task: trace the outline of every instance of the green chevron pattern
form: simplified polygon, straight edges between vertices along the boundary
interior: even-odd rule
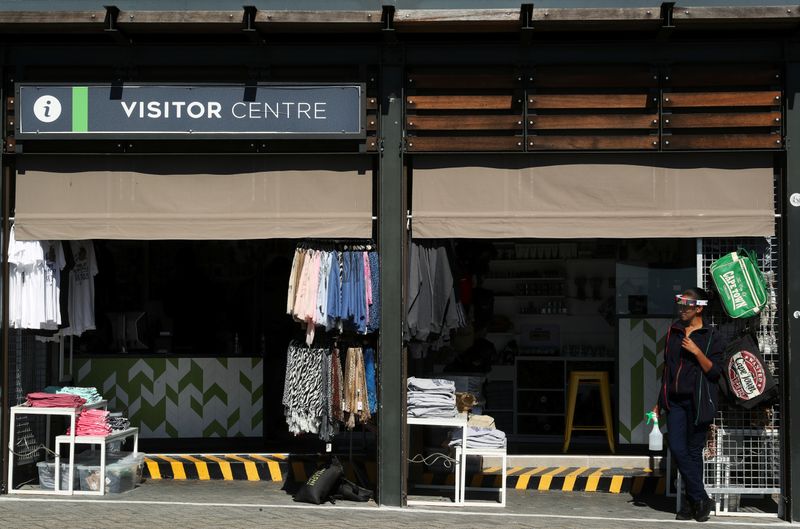
[[[241,436],[254,437],[262,435],[263,362],[261,358],[78,358],[76,362],[76,384],[83,386],[95,386],[109,402],[109,410],[126,413],[132,424],[138,426],[143,438],[237,437]]]
[[[618,428],[620,444],[644,444],[648,442],[649,428],[645,423],[645,413],[653,408],[656,402],[663,362],[662,353],[665,339],[671,320],[663,318],[632,318],[620,320],[619,331],[619,414]]]

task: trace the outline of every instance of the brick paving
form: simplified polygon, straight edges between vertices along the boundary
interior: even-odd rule
[[[674,500],[653,496],[634,499],[628,494],[542,492],[526,490],[508,490],[508,508],[476,507],[458,508],[444,507],[396,509],[379,507],[372,503],[362,504],[339,502],[335,505],[311,506],[295,503],[276,483],[246,482],[150,481],[127,493],[92,499],[78,497],[0,496],[0,528],[55,528],[64,529],[93,527],[108,528],[224,528],[277,527],[289,529],[319,527],[364,528],[402,528],[423,526],[427,529],[452,528],[546,528],[550,529],[597,528],[632,529],[696,525],[696,522],[675,522],[672,510]],[[717,517],[702,526],[714,529],[745,527],[791,527],[775,518]]]

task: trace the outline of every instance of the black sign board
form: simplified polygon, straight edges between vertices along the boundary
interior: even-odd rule
[[[33,84],[19,83],[17,87],[18,121],[15,133],[18,139],[135,138],[203,138],[216,137],[239,138],[314,138],[356,139],[365,137],[364,120],[364,84],[309,84],[287,85],[270,84],[246,85],[170,85],[166,84],[96,85]]]

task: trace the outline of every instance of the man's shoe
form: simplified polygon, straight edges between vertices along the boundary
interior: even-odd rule
[[[715,508],[715,503],[711,498],[706,498],[706,499],[696,503],[695,507],[694,518],[697,522],[704,522],[709,520],[710,515],[711,511]]]
[[[690,520],[694,519],[695,512],[694,509],[694,504],[688,498],[684,498],[681,509],[676,515],[676,520]]]

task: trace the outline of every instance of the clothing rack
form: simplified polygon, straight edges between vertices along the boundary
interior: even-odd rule
[[[305,239],[297,243],[297,248],[304,249],[326,250],[331,251],[370,251],[377,250],[377,244],[374,240],[368,239]]]

